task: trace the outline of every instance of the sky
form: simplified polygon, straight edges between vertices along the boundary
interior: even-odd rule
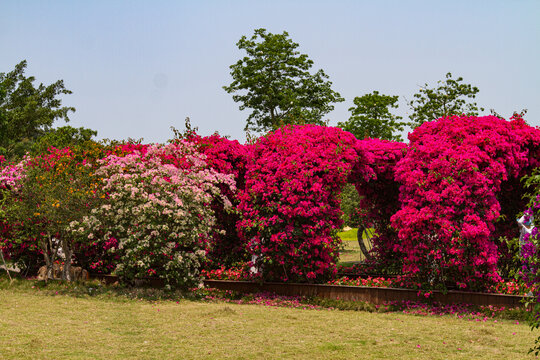
[[[232,82],[229,67],[245,55],[235,45],[242,35],[251,36],[256,28],[264,28],[273,33],[288,32],[292,40],[300,45],[298,50],[314,61],[313,72],[323,69],[333,83],[332,88],[347,100],[335,105],[335,110],[327,115],[331,125],[348,120],[354,97],[375,91],[389,95],[400,95],[400,107],[394,112],[406,118],[410,112],[407,102],[426,82],[431,88],[449,72],[480,89],[475,102],[486,109],[483,114],[488,115],[491,108],[508,118],[513,112],[529,109],[525,119],[531,126],[540,126],[540,0],[373,1],[351,0],[196,1],[68,1],[0,0],[0,72],[10,72],[23,58],[28,61],[27,73],[46,85],[61,79],[74,94],[63,96],[63,105],[76,107],[69,125],[97,130],[99,139],[142,139],[146,142],[165,142],[173,136],[170,126],[182,129],[187,116],[203,136],[217,132],[245,142],[244,128],[249,111],[239,111],[239,106],[222,87]]]

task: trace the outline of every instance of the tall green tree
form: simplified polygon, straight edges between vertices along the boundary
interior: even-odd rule
[[[366,94],[360,97],[355,97],[354,100],[355,107],[350,107],[351,116],[347,122],[338,122],[338,127],[355,135],[358,139],[371,138],[376,138],[395,141],[402,141],[401,135],[396,133],[402,131],[407,123],[401,121],[402,117],[395,115],[390,112],[390,108],[398,108],[398,96],[393,96],[381,94],[377,91],[373,91],[372,93]]]
[[[313,61],[305,54],[301,54],[297,49],[299,45],[291,40],[288,33],[276,34],[269,33],[264,29],[256,29],[251,39],[244,36],[236,44],[240,50],[245,50],[246,56],[230,67],[233,80],[231,84],[222,88],[233,95],[233,101],[241,103],[240,110],[251,109],[252,111],[247,120],[245,131],[264,132],[275,129],[287,124],[323,124],[323,117],[334,109],[333,103],[344,101],[340,94],[331,89],[332,84],[322,69],[312,74],[308,71],[313,67]]]
[[[419,92],[414,95],[414,99],[408,103],[413,113],[410,116],[411,124],[414,128],[419,126],[426,122],[435,120],[441,117],[445,117],[451,115],[463,115],[476,116],[479,112],[485,110],[477,106],[476,102],[470,102],[470,99],[474,99],[479,91],[478,87],[463,83],[463,77],[453,79],[450,72],[446,74],[446,80],[437,82],[437,88],[430,88],[427,83],[420,88]]]
[[[0,154],[10,158],[22,155],[38,137],[50,130],[55,120],[62,119],[69,121],[68,113],[76,109],[72,107],[63,107],[59,96],[72,93],[64,87],[63,79],[49,85],[40,84],[36,88],[34,84],[35,78],[32,76],[28,77],[24,75],[27,64],[25,59],[15,66],[13,71],[6,73],[0,73]]]

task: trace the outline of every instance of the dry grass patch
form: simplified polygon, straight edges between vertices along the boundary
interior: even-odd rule
[[[306,359],[528,359],[527,350],[533,343],[536,335],[525,325],[507,321],[474,322],[450,317],[423,317],[391,313],[385,314],[349,311],[305,310],[224,303],[211,303],[182,300],[153,302],[132,300],[121,301],[90,297],[50,296],[36,290],[20,290],[2,289],[0,293],[0,359],[7,359],[163,359],[270,359],[283,358]]]

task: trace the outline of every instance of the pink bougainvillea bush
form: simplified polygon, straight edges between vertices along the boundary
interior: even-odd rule
[[[218,186],[225,185],[234,190],[233,176],[221,174],[209,168],[204,159],[193,144],[183,141],[167,145],[149,145],[120,156],[112,154],[99,161],[100,166],[95,172],[103,181],[102,193],[108,200],[81,221],[73,221],[70,226],[73,236],[95,239],[105,246],[114,239],[115,243],[108,250],[119,253],[119,260],[114,273],[129,281],[137,278],[154,277],[164,279],[167,286],[171,288],[195,286],[199,284],[201,265],[205,258],[206,242],[216,221],[210,204],[218,196],[227,208],[231,205],[229,199],[222,195]]]
[[[494,237],[498,226],[505,221],[515,223],[515,214],[510,218],[501,218],[501,189],[505,189],[508,182],[520,177],[538,165],[537,155],[540,144],[540,131],[527,125],[520,117],[506,121],[493,116],[480,117],[452,116],[422,125],[409,135],[410,142],[407,154],[396,166],[396,180],[401,183],[400,194],[401,208],[392,218],[392,224],[398,231],[399,241],[393,249],[404,254],[403,270],[413,286],[430,289],[447,285],[469,290],[484,290],[501,279],[497,271],[499,248]],[[521,195],[515,191],[512,196],[520,202]]]
[[[402,255],[393,251],[397,241],[397,233],[390,223],[391,216],[395,214],[399,208],[399,184],[394,179],[395,165],[406,154],[407,144],[377,139],[364,139],[357,142],[355,147],[359,157],[348,181],[354,184],[360,196],[360,201],[357,217],[360,229],[373,229],[372,248],[370,255],[363,264],[363,268],[368,269],[372,272],[383,273],[400,271]]]
[[[339,240],[335,233],[342,225],[339,195],[358,157],[354,147],[356,140],[353,135],[336,128],[309,125],[283,127],[261,138],[253,145],[252,152],[253,161],[249,163],[246,178],[245,190],[239,193],[240,201],[239,209],[242,213],[242,220],[239,224],[240,233],[248,243],[251,253],[256,257],[253,264],[264,280],[284,281],[321,282],[335,275]]]

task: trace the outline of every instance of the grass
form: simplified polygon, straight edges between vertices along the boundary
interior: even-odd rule
[[[283,358],[308,359],[528,359],[527,350],[532,345],[537,334],[530,331],[528,326],[505,320],[482,322],[467,321],[450,316],[417,316],[395,313],[372,313],[359,311],[307,310],[176,299],[181,294],[168,294],[173,299],[150,301],[135,298],[146,292],[145,298],[161,299],[160,293],[149,289],[140,289],[128,294],[122,293],[121,289],[105,288],[96,284],[80,285],[49,284],[45,289],[30,281],[16,280],[11,286],[4,278],[0,281],[0,359],[152,359],[270,359]]]
[[[358,229],[352,229],[347,231],[339,232],[338,235],[342,240],[343,248],[340,253],[340,263],[353,263],[361,261],[364,257],[360,250],[357,239],[357,233]]]

